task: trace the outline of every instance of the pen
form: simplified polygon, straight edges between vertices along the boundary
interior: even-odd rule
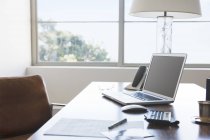
[[[116,123],[115,123],[108,127],[108,129],[112,129],[128,121],[127,120],[126,118],[124,119],[123,119],[119,121]]]

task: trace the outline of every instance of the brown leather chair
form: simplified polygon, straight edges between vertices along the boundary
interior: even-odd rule
[[[48,120],[52,117],[52,106],[49,102],[44,83],[42,79],[38,74],[33,76],[17,77],[0,77],[0,139],[4,139],[19,140],[25,140],[34,132],[39,128]],[[10,138],[14,136],[14,138]]]

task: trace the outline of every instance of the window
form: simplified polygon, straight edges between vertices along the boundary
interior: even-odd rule
[[[80,62],[90,63],[91,62],[112,62],[116,63],[118,60],[118,22],[119,8],[118,0],[87,0],[89,1],[81,0],[37,0],[37,36],[38,34],[37,43],[37,61],[42,63],[43,62],[69,62],[73,63]]]
[[[129,11],[132,0],[52,0],[32,0],[32,10],[34,22],[33,30],[33,55],[34,53],[33,61],[35,65],[73,65],[120,66],[137,66],[140,64],[144,64],[149,63],[152,53],[155,53],[156,47],[156,19],[151,19],[129,16]],[[181,20],[175,19],[173,24],[172,51],[174,53],[188,53],[187,63],[189,67],[205,67],[210,66],[210,59],[208,58],[210,51],[210,15],[207,13],[210,13],[210,1],[206,0],[201,0],[202,18],[186,19]]]

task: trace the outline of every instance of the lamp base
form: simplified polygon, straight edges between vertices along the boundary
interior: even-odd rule
[[[173,17],[169,16],[159,16],[157,19],[157,41],[156,52],[159,53],[171,53],[172,51],[172,29]]]

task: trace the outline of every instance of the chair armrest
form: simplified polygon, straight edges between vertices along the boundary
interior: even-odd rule
[[[58,103],[51,103],[52,106],[59,106],[63,107],[67,105],[66,104]]]
[[[57,112],[59,112],[64,106],[65,108],[66,104],[58,103],[50,103],[52,114],[53,117]]]

